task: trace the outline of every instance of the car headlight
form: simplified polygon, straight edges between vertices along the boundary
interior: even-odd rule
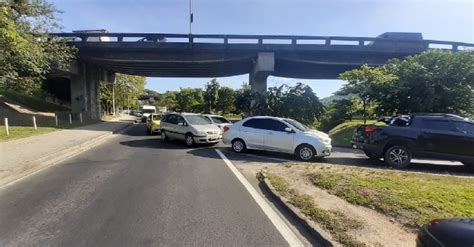
[[[197,130],[196,135],[201,136],[206,136],[208,135],[204,132],[198,131]]]
[[[319,137],[317,138],[321,143],[326,144],[331,144],[331,139],[329,138],[323,138]]]

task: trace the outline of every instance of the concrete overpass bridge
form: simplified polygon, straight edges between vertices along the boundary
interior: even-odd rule
[[[249,74],[249,83],[255,92],[264,92],[267,87],[266,78],[271,75],[282,77],[310,79],[336,79],[340,73],[367,64],[374,66],[382,65],[391,58],[403,58],[434,48],[456,51],[468,48],[473,48],[474,44],[446,41],[424,40],[421,33],[385,33],[377,37],[304,36],[270,35],[201,35],[138,33],[91,33],[76,32],[52,34],[57,38],[64,39],[70,44],[78,48],[77,63],[66,73],[56,74],[60,76],[67,76],[71,81],[71,104],[74,112],[87,112],[93,118],[98,118],[100,114],[98,92],[99,81],[113,82],[115,72],[136,75],[154,77],[218,77]]]

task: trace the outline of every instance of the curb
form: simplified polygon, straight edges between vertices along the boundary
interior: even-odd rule
[[[265,176],[263,179],[260,179],[260,183],[261,187],[264,191],[266,193],[271,196],[271,198],[297,221],[302,227],[323,245],[321,246],[332,246],[339,245],[335,242],[331,241],[331,235],[325,232],[321,229],[317,229],[314,223],[304,215],[294,206],[289,203],[287,199],[281,196],[274,188]]]
[[[36,160],[37,165],[20,173],[17,176],[13,175],[0,182],[0,188],[2,188],[13,184],[29,176],[39,172],[43,170],[53,166],[61,162],[71,158],[96,146],[102,143],[118,134],[122,133],[134,126],[133,124],[129,124],[121,128],[114,131],[110,131],[97,137],[77,145],[68,148],[60,151],[51,155],[46,156]]]

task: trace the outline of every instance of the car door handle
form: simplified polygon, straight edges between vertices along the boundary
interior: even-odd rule
[[[273,132],[269,132],[266,134],[270,135],[273,135]]]

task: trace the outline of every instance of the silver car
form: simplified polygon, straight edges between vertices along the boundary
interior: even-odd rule
[[[160,124],[161,134],[161,138],[164,142],[170,139],[175,139],[185,141],[186,145],[191,146],[195,144],[217,144],[222,138],[222,133],[219,127],[213,125],[209,119],[199,114],[189,113],[169,113],[162,119]]]
[[[224,126],[227,126],[232,124],[230,121],[222,116],[209,114],[203,114],[203,116],[209,119],[214,125],[218,126],[222,130]]]
[[[322,158],[331,154],[331,139],[327,134],[310,128],[292,119],[266,116],[258,116],[245,119],[224,128],[223,142],[226,144],[231,144],[234,151],[239,153],[248,149],[267,150],[294,154],[300,159],[306,161],[316,158]]]

